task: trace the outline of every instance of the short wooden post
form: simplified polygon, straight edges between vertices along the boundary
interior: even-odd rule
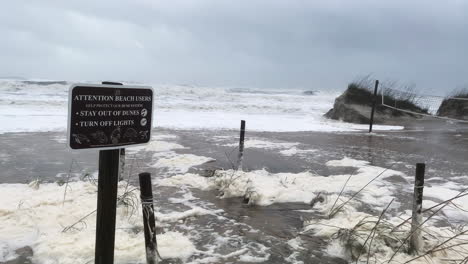
[[[95,257],[95,264],[106,264],[113,263],[114,255],[115,231],[116,215],[117,192],[119,173],[119,149],[113,150],[101,150],[99,153],[99,165],[98,182],[97,205],[96,232]]]
[[[409,249],[411,253],[418,253],[423,246],[423,242],[421,234],[420,226],[422,222],[422,206],[423,194],[425,171],[425,163],[416,163],[416,171],[414,188],[413,205],[412,213],[411,234]]]
[[[372,131],[374,116],[376,106],[377,98],[377,94],[379,82],[379,80],[376,80],[375,85],[374,94],[372,100],[372,106],[370,120],[369,129],[369,133],[373,132]]]
[[[146,257],[148,264],[157,264],[158,260],[156,234],[155,220],[154,211],[152,190],[151,175],[150,173],[145,172],[139,174],[140,189],[143,214],[143,221],[145,241]]]
[[[243,157],[244,153],[244,148],[245,130],[245,120],[241,120],[240,136],[239,145],[239,149],[237,165],[236,170],[242,170]]]

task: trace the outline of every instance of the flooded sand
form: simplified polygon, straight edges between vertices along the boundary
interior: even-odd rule
[[[326,133],[304,132],[279,133],[251,132],[247,131],[246,140],[254,139],[259,141],[283,143],[293,143],[296,153],[281,152],[283,149],[245,148],[244,170],[266,170],[272,173],[313,171],[322,176],[353,173],[354,168],[325,166],[326,161],[341,159],[345,157],[369,161],[372,165],[401,171],[409,175],[414,175],[414,165],[418,162],[427,162],[426,186],[443,181],[458,182],[457,176],[467,175],[468,169],[468,134],[465,127],[454,129],[439,129],[368,133]],[[214,210],[221,209],[225,211],[218,216],[210,215],[185,219],[183,225],[173,222],[169,228],[196,234],[197,240],[193,241],[198,249],[205,249],[217,239],[216,233],[232,240],[225,246],[216,248],[216,253],[225,255],[244,247],[249,247],[252,251],[267,252],[267,254],[259,253],[257,258],[268,257],[267,263],[282,263],[295,252],[286,242],[296,237],[302,228],[302,218],[319,217],[303,211],[311,208],[306,204],[283,203],[266,206],[249,206],[240,198],[219,199],[216,192],[185,188],[163,187],[154,186],[155,205],[162,212],[186,210],[190,208],[186,203]],[[97,170],[97,151],[71,151],[66,148],[64,133],[9,133],[0,135],[0,141],[3,147],[0,151],[1,183],[26,183],[36,179],[46,182],[55,182],[66,177],[73,162],[72,170],[78,178],[82,171],[93,173]],[[215,161],[192,168],[188,171],[205,175],[216,169],[229,169],[236,160],[236,148],[232,145],[237,143],[238,131],[192,131],[157,129],[152,133],[175,135],[174,141],[186,148],[173,150],[178,154],[191,154],[213,158]],[[177,173],[153,166],[157,160],[151,151],[132,151],[128,149],[127,154],[126,169],[132,183],[137,186],[137,172],[150,171],[155,179],[169,177]],[[328,243],[319,237],[301,236],[305,248],[294,259],[306,263],[347,263],[343,260],[328,256],[322,252]],[[401,192],[397,198],[402,210],[411,208],[411,192]],[[407,187],[411,185],[406,179],[396,177],[389,179],[389,184],[400,185]],[[234,259],[226,258],[221,263],[232,263]],[[370,207],[364,210],[373,213],[378,213]],[[195,229],[187,231],[187,226],[191,226]],[[194,255],[193,260],[200,256]]]

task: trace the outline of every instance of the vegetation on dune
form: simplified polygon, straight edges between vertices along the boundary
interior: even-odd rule
[[[460,88],[462,89],[455,90],[450,96],[450,97],[455,98],[468,98],[468,88]]]
[[[377,105],[376,110],[382,112],[389,109],[382,105],[383,101],[387,105],[393,106],[403,110],[421,113],[428,114],[428,109],[421,106],[421,97],[418,96],[414,85],[404,85],[406,84],[399,85],[396,81],[380,82],[377,97]],[[359,104],[361,105],[372,106],[372,99],[375,87],[375,81],[368,75],[349,83],[347,89],[347,99],[349,103]],[[397,111],[391,111],[391,114],[395,116],[400,116],[404,113]],[[382,89],[384,93],[382,98]]]
[[[421,117],[416,113],[429,114],[429,109],[422,107],[421,97],[417,96],[413,85],[401,85],[396,82],[380,82],[376,100],[376,114],[374,117],[374,124],[385,124],[389,117]],[[325,114],[325,117],[346,122],[362,124],[368,124],[370,121],[370,110],[373,104],[374,98],[375,80],[368,75],[357,79],[349,83],[347,89],[343,94],[336,98],[333,108]]]
[[[438,116],[448,117],[457,119],[461,119],[468,120],[468,88],[463,88],[465,89],[460,89],[455,91],[448,97],[443,100],[437,112]]]

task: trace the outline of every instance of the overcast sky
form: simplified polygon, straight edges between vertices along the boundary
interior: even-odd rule
[[[3,1],[0,13],[0,76],[20,76],[32,78],[79,80],[125,80],[151,83],[184,84],[215,86],[247,86],[285,88],[340,89],[357,76],[372,73],[375,77],[415,83],[420,89],[436,91],[448,90],[468,84],[468,1],[408,0],[331,1],[257,0],[242,1],[202,0],[195,1],[183,0],[156,1],[144,0],[90,0],[70,1],[56,0],[26,1]]]

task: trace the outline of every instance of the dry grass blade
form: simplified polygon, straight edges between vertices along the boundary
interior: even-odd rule
[[[71,176],[72,169],[73,167],[74,159],[72,159],[67,176],[66,183],[65,182],[65,187],[63,199],[62,206],[63,208],[66,198],[67,190],[69,186],[69,180]]]
[[[371,240],[371,241],[369,245],[368,256],[367,261],[368,263],[369,259],[372,243],[374,236],[378,226],[381,221],[383,217],[383,216],[393,202],[394,200],[393,198],[388,205],[386,207],[381,213],[373,228],[372,227],[371,231],[364,242],[362,246],[362,249],[364,249],[370,238]],[[361,250],[358,255],[356,259],[356,263],[358,263],[359,259],[363,252],[363,250]],[[356,227],[359,225],[361,225],[361,226],[367,223],[371,223],[373,221],[366,221],[368,222],[363,222],[359,223]]]
[[[130,218],[136,211],[138,209],[139,203],[137,195],[134,193],[137,188],[135,188],[128,191],[125,191],[122,195],[117,198],[117,204],[125,206],[125,207]]]
[[[447,203],[434,212],[425,220],[412,231],[408,234],[397,249],[391,257],[388,262],[389,263],[391,262],[396,255],[401,249],[409,238],[413,235],[414,232],[421,229],[421,227],[435,215],[449,204]]]
[[[461,260],[460,264],[464,264],[468,263],[468,257],[464,258],[463,260]]]
[[[468,233],[468,230],[466,230],[448,239],[437,245],[431,249],[426,252],[426,253],[409,260],[404,263],[409,263],[420,258],[438,251],[438,248],[442,247],[444,245],[460,236],[465,234]],[[468,243],[468,242],[464,242],[466,243],[456,244],[459,245],[460,245]],[[443,249],[447,249],[450,247],[446,247],[444,248],[440,248]]]
[[[337,198],[331,208],[329,212],[329,216],[327,217],[331,218],[333,210],[335,207],[337,203],[344,191],[344,190],[346,187],[348,183],[351,178],[355,173],[354,171],[353,173],[349,175],[349,176],[345,182]]]
[[[371,253],[370,252],[372,248],[372,244],[376,233],[377,227],[379,224],[385,213],[393,202],[395,200],[393,199],[392,199],[385,209],[384,209],[379,217],[379,218],[372,231],[370,232],[373,233],[372,236],[371,240],[369,244],[369,253]],[[371,254],[368,254],[366,263],[368,264],[369,262],[370,255]]]
[[[468,193],[463,193],[467,191],[468,191],[468,189],[465,189],[462,191],[454,197],[439,203],[433,206],[422,211],[422,213],[425,213],[430,211],[435,208],[453,201],[457,199],[468,195]],[[400,227],[406,223],[410,220],[411,220],[411,217],[408,218],[403,221],[403,222],[393,228],[392,232]]]
[[[127,192],[131,179],[133,175],[133,170],[135,162],[136,161],[138,161],[137,156],[137,154],[134,154],[132,159],[131,159],[132,161],[130,165],[130,169],[126,171],[128,171],[126,183],[126,186],[124,192],[125,193]]]
[[[388,168],[386,168],[380,173],[376,176],[370,181],[363,186],[360,190],[356,192],[347,200],[338,206],[334,211],[330,212],[329,218],[330,217],[332,217],[341,210],[344,206],[352,200],[368,186],[382,175],[387,171],[392,168],[395,163],[394,163]]]
[[[85,219],[97,211],[98,210],[95,210],[91,212],[85,216],[80,219],[76,222],[69,226],[65,227],[62,231],[63,233],[64,231],[64,233],[69,231],[75,228],[76,225],[81,223],[82,224],[85,226],[86,226],[86,223],[84,221]]]
[[[468,210],[464,209],[465,208],[459,207],[461,206],[456,204],[452,201],[449,201],[450,204],[455,208],[463,212],[468,213]]]
[[[235,147],[231,149],[231,152],[230,150],[228,154],[228,152],[224,152],[226,157],[226,158],[230,164],[231,169],[235,170],[236,166],[232,160],[231,161],[231,156],[233,152],[237,149],[239,148],[237,147]]]

